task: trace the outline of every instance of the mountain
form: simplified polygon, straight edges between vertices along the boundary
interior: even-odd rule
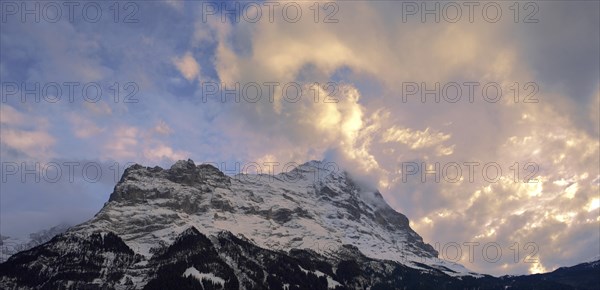
[[[570,267],[562,267],[548,273],[530,275],[528,276],[523,276],[519,277],[523,282],[534,281],[547,281],[559,283],[563,285],[568,285],[580,289],[600,289],[600,261],[599,257],[595,257],[593,261],[583,263]]]
[[[71,226],[63,223],[52,227],[48,229],[41,230],[30,234],[28,239],[23,239],[15,238],[7,236],[0,236],[0,263],[4,262],[12,255],[18,252],[26,250],[45,243],[57,235],[63,233],[68,230]]]
[[[196,166],[192,160],[176,162],[170,169],[148,168],[137,165],[129,168],[122,177],[104,208],[91,220],[75,228],[73,232],[84,233],[96,231],[116,233],[137,253],[149,258],[158,245],[171,245],[180,233],[192,226],[209,235],[214,235],[224,230],[244,237],[262,248],[285,250],[296,248],[310,248],[322,252],[329,247],[345,244],[354,245],[368,257],[398,260],[419,260],[437,257],[437,253],[432,246],[425,244],[420,236],[410,228],[408,219],[388,206],[379,192],[362,192],[346,172],[327,169],[324,163],[315,161],[304,164],[289,172],[277,175],[237,175],[230,178],[211,165]]]
[[[299,166],[291,171],[276,175],[261,174],[228,176],[211,165],[196,165],[190,160],[177,162],[169,169],[133,165],[126,170],[104,207],[90,220],[77,226],[41,245],[14,255],[0,265],[0,288],[6,289],[344,289],[466,289],[576,289],[588,286],[565,283],[568,279],[550,279],[535,276],[503,277],[499,278],[472,273],[460,265],[437,259],[437,252],[410,228],[408,219],[391,208],[377,191],[363,190],[346,171],[333,170],[325,162],[312,161]]]

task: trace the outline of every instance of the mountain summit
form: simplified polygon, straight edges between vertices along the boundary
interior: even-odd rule
[[[313,161],[301,165],[289,172],[276,175],[258,175],[240,174],[230,177],[211,165],[195,165],[192,160],[176,162],[170,169],[150,168],[135,165],[127,169],[104,208],[91,220],[74,229],[75,232],[105,231],[117,234],[137,253],[147,257],[151,257],[151,250],[159,244],[171,245],[177,236],[188,227],[195,227],[208,236],[224,230],[242,236],[263,248],[285,250],[297,248],[309,248],[321,252],[345,244],[354,245],[368,257],[390,259],[399,261],[437,257],[437,252],[410,228],[408,219],[388,206],[379,192],[363,192],[345,171],[337,171],[325,167],[323,162]]]
[[[507,285],[519,290],[521,281],[513,277],[510,281],[469,272],[460,265],[437,259],[438,253],[410,228],[408,219],[390,207],[379,192],[363,190],[347,172],[321,161],[309,161],[288,172],[275,175],[251,174],[226,175],[217,168],[207,164],[197,165],[191,160],[182,160],[167,169],[134,165],[126,170],[104,207],[91,219],[44,244],[10,257],[8,261],[0,265],[0,282],[3,289],[97,289],[362,289],[371,285],[375,289],[460,289],[485,285],[489,289],[503,289]],[[544,281],[551,288],[557,285]]]

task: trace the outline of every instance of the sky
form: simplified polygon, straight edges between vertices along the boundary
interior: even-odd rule
[[[461,263],[473,271],[496,275],[546,272],[600,256],[600,35],[600,1],[481,2],[333,1],[211,2],[170,0],[134,2],[71,2],[2,1],[0,9],[1,155],[0,235],[18,237],[64,222],[75,224],[89,219],[104,205],[124,168],[134,163],[167,168],[177,160],[190,158],[197,163],[214,162],[228,175],[254,170],[282,172],[286,165],[321,159],[333,162],[348,172],[366,189],[379,190],[390,205],[410,219],[413,228],[440,252],[440,257]]]

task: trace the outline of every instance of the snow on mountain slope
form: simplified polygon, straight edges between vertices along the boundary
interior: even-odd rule
[[[325,255],[336,250],[343,244],[355,245],[362,253],[371,258],[393,260],[418,269],[421,262],[452,275],[469,275],[468,270],[457,264],[437,259],[437,252],[409,227],[409,222],[406,217],[389,207],[379,192],[365,192],[354,182],[346,172],[328,169],[323,162],[313,161],[304,164],[289,172],[276,175],[245,175],[227,176],[211,165],[196,165],[189,160],[176,162],[170,169],[152,168],[135,165],[126,170],[103,209],[89,221],[72,229],[70,233],[88,235],[93,232],[113,232],[122,238],[133,251],[148,258],[159,249],[171,244],[180,233],[192,225],[206,235],[215,235],[224,230],[229,231],[267,249],[288,250],[296,248],[308,248]]]
[[[55,236],[64,232],[68,230],[71,226],[63,223],[52,227],[48,229],[41,230],[30,234],[28,238],[19,238],[4,236],[0,236],[0,263],[6,261],[9,257],[18,252],[27,250],[34,247],[42,244],[50,240]]]

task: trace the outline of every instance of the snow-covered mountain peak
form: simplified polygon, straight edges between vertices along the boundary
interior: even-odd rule
[[[207,164],[197,165],[191,160],[177,162],[168,169],[135,165],[127,169],[102,210],[91,220],[74,228],[71,233],[114,232],[136,253],[149,258],[158,250],[174,243],[176,238],[192,226],[203,234],[218,236],[221,232],[226,231],[263,248],[277,250],[310,249],[320,253],[327,253],[344,245],[352,245],[368,257],[392,260],[414,266],[427,260],[430,265],[438,263],[437,251],[410,228],[408,218],[390,207],[378,191],[364,191],[345,170],[323,161],[309,161],[288,172],[275,175],[261,174],[243,174],[228,176],[212,165]],[[466,269],[458,267],[452,269],[467,273]],[[444,267],[453,267],[445,262]]]
[[[437,259],[437,251],[410,228],[408,218],[392,209],[377,190],[368,190],[361,187],[348,172],[327,165],[321,161],[310,161],[282,174],[242,174],[228,176],[210,164],[197,165],[191,160],[177,162],[167,169],[134,165],[126,170],[107,203],[93,218],[35,248],[16,254],[0,266],[0,284],[10,285],[6,289],[29,289],[23,286],[35,285],[36,289],[80,288],[125,289],[161,289],[212,285],[227,289],[273,289],[363,289],[365,285],[375,285],[379,289],[423,289],[474,288],[485,285],[493,289],[530,289],[529,284],[520,288],[514,277],[495,278],[470,272],[459,264]],[[596,272],[598,261],[557,271],[568,272],[574,269],[590,276]],[[553,283],[548,289],[559,289]]]
[[[322,160],[312,160],[307,162],[306,162],[296,167],[296,169],[301,169],[310,170],[312,169],[323,170],[327,172],[336,172],[340,170],[338,165],[336,163],[328,161]]]
[[[309,180],[314,181],[318,181],[332,175],[339,175],[346,174],[339,167],[336,163],[332,162],[315,160],[312,160],[305,163],[299,165],[293,169],[288,172],[287,171],[287,175],[294,176],[300,175]]]

